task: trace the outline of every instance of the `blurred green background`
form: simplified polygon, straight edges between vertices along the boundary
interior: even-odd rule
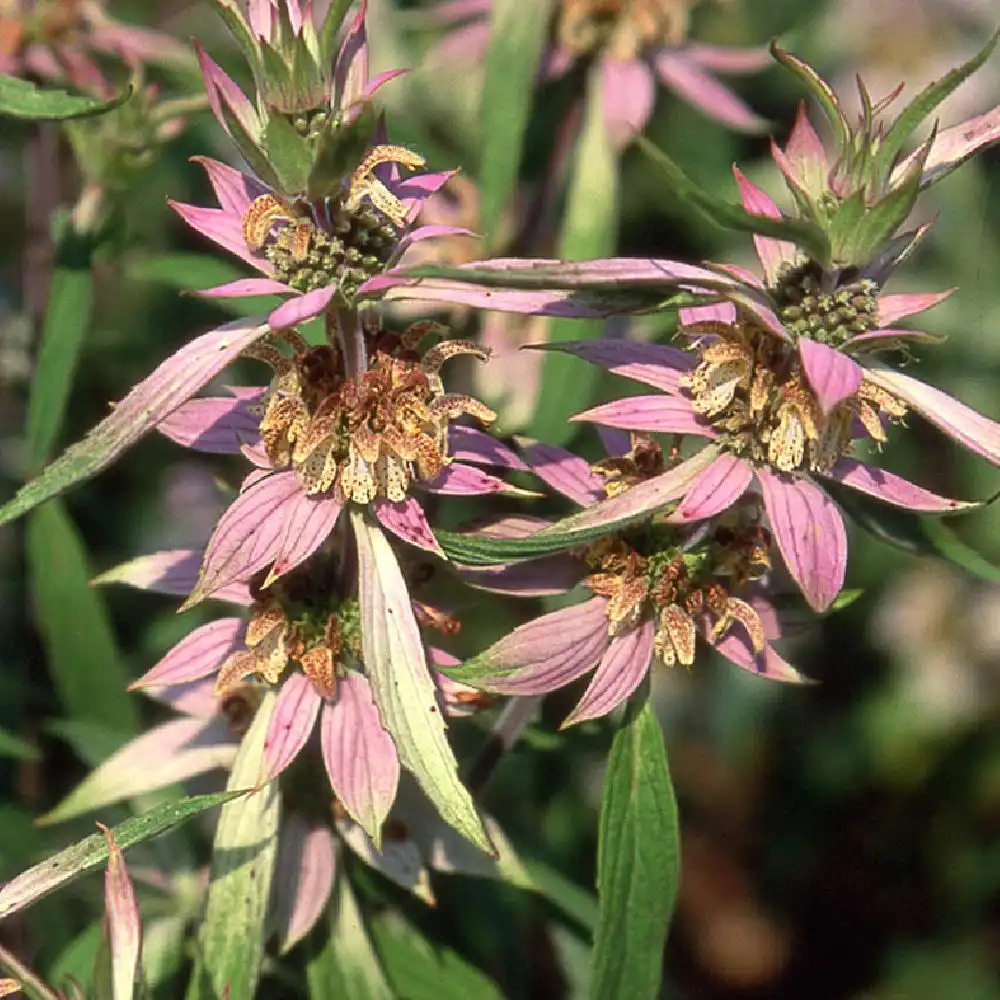
[[[942,563],[906,555],[854,530],[847,585],[864,591],[854,603],[808,628],[787,653],[817,684],[796,689],[766,684],[704,656],[692,670],[655,671],[654,696],[665,730],[683,825],[683,880],[666,958],[665,995],[703,1000],[729,998],[1000,999],[1000,583],[987,583]],[[0,881],[92,829],[89,819],[44,829],[32,825],[117,745],[162,715],[122,689],[194,625],[200,610],[178,617],[170,600],[121,590],[85,591],[79,581],[138,553],[203,542],[237,479],[239,465],[199,460],[154,437],[65,499],[68,522],[51,513],[29,537],[22,522],[0,531]],[[75,439],[170,351],[232,315],[176,290],[215,283],[203,256],[209,249],[168,210],[166,197],[208,204],[209,192],[192,154],[235,158],[212,118],[201,114],[115,200],[116,237],[95,262],[94,319],[82,351],[61,446]],[[777,37],[848,94],[859,71],[879,96],[905,77],[908,94],[975,51],[994,28],[990,1],[731,0],[695,11],[696,37],[746,46]],[[893,280],[891,291],[958,287],[956,294],[920,321],[947,342],[922,349],[918,375],[1000,419],[1000,155],[990,151],[934,189],[919,214],[938,221],[918,253]],[[42,294],[29,289],[45,269],[50,219],[77,196],[79,181],[58,129],[4,121],[0,123],[0,474],[5,499],[30,472],[23,427]],[[586,724],[556,740],[552,735],[575,693],[549,699],[542,724],[500,765],[485,800],[520,849],[583,887],[592,887],[602,760],[611,739],[607,724]],[[578,996],[585,967],[586,931],[557,921],[542,902],[509,888],[456,878],[437,881],[438,907],[431,912],[378,885],[368,901],[400,901],[412,919],[482,968],[514,999]],[[372,2],[371,34],[376,68],[412,64],[416,72],[384,90],[391,137],[423,152],[434,170],[458,165],[475,178],[478,67],[420,68],[436,33],[419,19],[420,3]],[[624,155],[619,253],[751,262],[749,240],[709,229],[673,198],[641,154]],[[98,942],[100,879],[91,877],[0,926],[0,940],[48,977],[84,975]],[[648,135],[707,187],[735,198],[732,162],[777,195],[766,138],[736,138],[661,91]],[[914,416],[885,451],[887,466],[942,494],[982,499],[1000,491],[1000,473],[954,448]],[[228,66],[235,65],[232,44],[207,3],[120,1],[110,7],[119,18],[198,38]],[[784,140],[799,96],[791,79],[774,70],[736,81],[736,88]],[[537,184],[572,78],[541,92],[530,124],[523,175]],[[457,651],[479,649],[523,610],[468,592],[456,606],[464,625]],[[184,873],[207,854],[204,831],[186,830],[130,854],[130,867]],[[941,109],[945,125],[1000,103],[1000,64],[997,56]],[[1000,565],[1000,513],[990,507],[951,523],[964,541]],[[141,888],[147,918],[193,913],[191,878]],[[299,988],[293,971],[273,969],[263,995],[290,996]],[[46,586],[27,586],[26,552],[49,567]],[[177,94],[196,85],[182,75],[162,81]],[[155,995],[179,996],[179,979],[167,977]],[[457,740],[476,743],[459,725]]]

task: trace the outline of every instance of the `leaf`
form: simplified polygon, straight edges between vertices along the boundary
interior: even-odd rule
[[[312,957],[306,967],[306,974],[310,1000],[393,1000],[394,994],[386,980],[377,956],[364,926],[360,909],[345,874],[338,877],[329,923],[325,921],[320,925],[327,934],[323,947]]]
[[[829,266],[831,253],[828,238],[816,225],[805,220],[783,217],[779,219],[747,213],[741,205],[723,201],[699,186],[668,156],[643,136],[638,136],[635,143],[660,169],[676,197],[695,210],[711,223],[722,228],[770,237],[794,243],[822,266]]]
[[[680,849],[677,811],[660,726],[647,699],[641,706],[631,705],[622,728],[616,733],[607,765],[599,828],[597,872],[599,915],[592,959],[591,997],[595,1000],[642,1000],[659,996],[663,948],[676,897],[679,877]]]
[[[95,833],[22,873],[4,886],[0,893],[0,919],[4,919],[43,897],[84,875],[101,867],[109,858],[108,842],[103,834]],[[123,851],[159,835],[200,813],[244,794],[243,789],[213,794],[187,797],[177,802],[165,804],[110,829],[115,841]]]
[[[21,516],[44,501],[95,474],[112,462],[120,453],[148,432],[237,357],[241,351],[269,331],[267,324],[254,323],[251,319],[234,321],[193,340],[160,365],[149,377],[132,389],[113,411],[81,440],[67,449],[38,476],[21,489],[12,500],[0,507],[0,525]]]
[[[104,101],[92,97],[71,94],[62,90],[38,88],[35,84],[17,77],[0,74],[0,116],[39,120],[62,120],[100,115],[121,106],[130,98],[133,92],[131,87],[110,100]]]
[[[312,163],[312,158],[306,139],[298,134],[290,122],[283,116],[272,114],[268,118],[264,131],[262,145],[268,160],[276,172],[279,179],[279,190],[288,194],[293,195],[305,192]]]
[[[26,421],[27,457],[30,468],[39,469],[49,457],[64,420],[73,376],[83,341],[89,330],[92,316],[93,294],[91,271],[91,259],[95,244],[92,238],[78,235],[68,225],[56,249],[56,265],[51,277],[40,348],[34,374]]]
[[[259,978],[263,956],[268,898],[276,860],[280,802],[276,782],[270,782],[262,788],[226,804],[221,811],[213,846],[211,877],[207,906],[199,937],[199,956],[187,995],[189,999],[253,998]],[[237,755],[226,790],[233,796],[236,789],[258,785],[265,738],[276,699],[273,690],[264,697]]]
[[[406,584],[392,548],[380,528],[369,523],[362,512],[352,505],[350,517],[357,542],[360,578],[363,661],[383,725],[395,742],[401,764],[409,770],[446,821],[488,854],[496,854],[469,793],[458,777],[456,760],[446,735],[446,729],[410,602]]]
[[[593,893],[579,886],[550,866],[537,859],[521,858],[530,880],[530,888],[539,894],[561,912],[583,928],[593,932],[596,928],[598,920],[598,903]]]
[[[0,729],[0,759],[6,758],[29,762],[39,759],[40,753],[37,747],[4,729]]]
[[[589,72],[584,118],[576,149],[559,246],[559,257],[565,260],[599,258],[613,253],[616,244],[618,211],[618,157],[610,141],[603,114],[602,91],[603,69],[597,62]],[[543,359],[542,383],[545,387],[531,425],[532,437],[554,444],[565,444],[578,430],[568,419],[590,402],[601,376],[600,368],[580,365],[579,360],[552,352]],[[582,339],[595,339],[601,337],[605,326],[602,321],[561,319],[550,322],[547,339],[550,344]]]
[[[997,31],[980,51],[965,63],[949,72],[939,80],[930,84],[909,104],[888,129],[875,157],[876,176],[885,176],[909,137],[922,121],[966,79],[983,65],[992,53],[1000,39],[1000,31]]]
[[[818,102],[837,136],[839,146],[842,154],[849,148],[851,136],[849,124],[832,89],[816,72],[813,68],[803,61],[779,48],[773,40],[769,49],[777,62],[796,76],[809,92]]]
[[[125,866],[121,850],[106,827],[100,826],[107,839],[110,853],[105,882],[105,903],[108,937],[110,943],[111,975],[113,1000],[132,1000],[138,972],[142,933],[139,911],[133,884]]]
[[[504,995],[491,979],[449,948],[433,944],[394,911],[373,920],[372,934],[387,977],[397,996],[412,1000],[469,1000],[472,996],[478,1000],[504,1000]]]
[[[480,110],[481,131],[481,158],[479,174],[480,204],[479,225],[489,244],[493,243],[497,224],[502,211],[516,187],[525,133],[533,101],[534,85],[550,19],[551,0],[494,0],[491,10],[490,32]]]
[[[34,511],[27,525],[26,554],[30,577],[35,619],[46,651],[49,673],[67,715],[100,723],[119,734],[126,735],[137,730],[139,721],[138,709],[126,689],[130,679],[121,660],[101,593],[88,585],[91,575],[82,541],[60,500]]]
[[[19,990],[30,1000],[62,1000],[59,996],[44,982],[15,956],[0,944],[0,969],[13,975],[14,979],[0,978],[0,997],[7,996]]]

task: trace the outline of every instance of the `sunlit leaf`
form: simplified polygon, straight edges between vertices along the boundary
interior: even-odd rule
[[[680,851],[678,817],[660,726],[647,699],[641,706],[630,706],[625,722],[616,734],[608,761],[599,827],[597,874],[599,913],[592,960],[591,999],[596,1000],[618,1000],[623,997],[652,1000],[659,995],[663,947],[675,903],[679,877]]]
[[[132,87],[110,100],[104,100],[82,95],[75,95],[62,90],[39,88],[32,82],[8,75],[0,75],[0,116],[40,120],[62,120],[86,117],[103,114],[124,104],[132,94]]]
[[[107,861],[109,854],[107,840],[103,834],[95,833],[29,869],[6,884],[0,892],[0,920],[7,917],[85,874],[100,868]],[[202,812],[245,793],[240,790],[188,797],[177,802],[166,804],[111,828],[115,841],[123,851],[135,845],[157,836]]]

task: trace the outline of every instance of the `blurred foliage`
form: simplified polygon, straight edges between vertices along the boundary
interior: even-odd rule
[[[733,998],[899,1000],[1000,997],[1000,586],[854,532],[848,583],[864,595],[795,639],[790,656],[818,684],[796,689],[763,684],[706,658],[692,670],[654,671],[653,701],[664,727],[682,827],[684,869],[667,954],[665,996],[717,1000]],[[51,808],[136,725],[165,717],[158,707],[119,692],[190,628],[199,611],[176,619],[168,599],[115,589],[92,599],[82,580],[139,552],[203,542],[238,472],[223,461],[201,466],[163,440],[148,439],[119,463],[32,522],[0,528],[0,881],[92,831],[87,819],[39,830],[31,821]],[[569,690],[547,700],[542,718],[498,769],[484,800],[531,865],[543,866],[557,904],[498,883],[445,876],[434,882],[438,905],[430,910],[357,865],[358,904],[375,914],[392,902],[405,916],[379,918],[374,949],[412,956],[386,973],[422,998],[445,963],[466,969],[469,994],[548,999],[584,995],[593,905],[597,820],[610,725],[588,722],[555,743],[550,736],[577,696]],[[92,324],[82,343],[57,449],[81,433],[168,353],[232,314],[176,289],[224,280],[230,272],[168,209],[165,197],[205,204],[210,195],[192,154],[233,155],[208,116],[201,114],[114,194],[108,237],[94,253]],[[931,235],[891,290],[959,287],[923,323],[948,341],[923,351],[919,375],[1000,419],[1000,296],[1000,155],[994,150],[963,168],[928,196],[921,215],[937,220]],[[78,196],[68,145],[52,127],[4,120],[0,151],[0,489],[6,499],[34,466],[24,427],[41,322],[36,276],[53,260],[49,222]],[[855,71],[917,67],[929,39],[906,22],[882,38],[838,1],[746,0],[696,11],[697,37],[735,44],[763,43],[773,35],[847,88]],[[633,149],[621,161],[618,253],[749,262],[749,240],[711,228],[665,191],[656,168]],[[470,70],[424,68],[385,92],[394,139],[422,150],[432,168],[476,164],[475,80]],[[0,926],[0,941],[56,985],[88,976],[100,942],[101,885],[93,875]],[[661,91],[647,135],[704,187],[735,199],[731,162],[776,191],[765,137],[735,137]],[[935,431],[912,417],[909,436],[886,447],[885,463],[940,494],[982,498],[1000,490],[996,469],[943,443]],[[235,54],[209,5],[178,0],[113,3],[115,15],[202,40],[228,66]],[[382,65],[419,65],[435,36],[417,20],[418,3],[372,2],[373,48]],[[921,0],[920,23],[945,26],[931,40],[955,63],[984,38],[974,0]],[[187,874],[208,858],[211,830],[196,823],[128,855],[130,864]],[[533,185],[545,174],[570,80],[546,88],[527,128],[523,177]],[[456,652],[480,650],[520,612],[491,595],[466,593],[456,611],[464,622]],[[799,96],[790,78],[775,69],[736,85],[784,139]],[[323,958],[316,933],[291,952],[291,964],[267,969],[260,996],[299,996]],[[1000,561],[1000,513],[995,505],[948,523],[959,539],[991,561]],[[139,889],[146,920],[193,913],[198,893],[178,875],[168,895]],[[192,954],[178,952],[150,980],[155,998],[178,997]],[[995,61],[962,92],[979,111],[1000,101]],[[474,747],[483,730],[473,722],[456,728],[456,742]],[[75,649],[87,674],[68,684],[64,664]],[[551,253],[556,230],[548,229],[535,249]],[[116,823],[130,814],[120,807],[99,817]],[[45,583],[28,584],[27,562]]]

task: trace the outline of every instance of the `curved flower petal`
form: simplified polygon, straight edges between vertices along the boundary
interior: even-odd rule
[[[730,74],[741,74],[757,72],[772,65],[772,58],[766,46],[741,48],[688,41],[684,48],[684,55],[709,71]]]
[[[937,495],[885,470],[847,457],[840,459],[829,473],[829,477],[845,485],[883,501],[905,509],[934,513],[946,513],[966,510],[979,506],[976,502],[966,502]]]
[[[677,394],[680,390],[679,377],[695,368],[696,359],[688,353],[679,349],[645,342],[600,339],[588,341],[570,341],[551,345],[550,349],[572,354],[615,374],[656,387],[666,392]],[[731,310],[732,306],[726,302],[726,307]]]
[[[266,275],[271,273],[270,266],[265,259],[250,250],[243,234],[242,217],[223,210],[187,204],[167,199],[168,205],[192,228],[219,246],[243,260],[256,270]]]
[[[257,198],[268,192],[267,187],[254,177],[217,160],[204,156],[193,156],[192,161],[202,166],[205,170],[216,197],[222,210],[242,219],[250,206]]]
[[[753,476],[753,469],[747,462],[732,454],[722,454],[697,477],[677,508],[667,519],[671,524],[707,519],[728,509],[740,498],[749,486]]]
[[[336,293],[338,286],[332,284],[289,299],[271,313],[269,317],[269,324],[272,329],[277,330],[294,326],[323,313]]]
[[[601,61],[602,109],[606,130],[613,144],[619,149],[624,148],[636,135],[644,130],[652,111],[655,98],[655,89],[653,75],[645,62],[639,59],[619,59],[606,55]]]
[[[824,414],[828,414],[841,401],[853,395],[861,384],[863,372],[859,364],[846,354],[819,342],[803,337],[798,340],[799,354],[803,364],[803,369]]]
[[[434,480],[421,484],[422,488],[434,493],[445,495],[480,495],[496,493],[518,496],[531,496],[530,492],[511,485],[500,479],[488,474],[477,468],[458,462],[451,462]]]
[[[346,111],[363,99],[368,78],[368,50],[365,27],[367,0],[362,0],[356,15],[344,37],[334,68],[334,106],[342,111]]]
[[[956,289],[950,288],[940,292],[924,293],[902,293],[883,295],[879,296],[877,306],[878,325],[882,327],[889,326],[901,319],[924,311],[931,308],[950,297]]]
[[[407,497],[402,501],[393,503],[383,498],[376,499],[372,505],[376,517],[383,527],[405,542],[444,558],[444,554],[427,521],[420,503],[412,497]]]
[[[327,824],[310,822],[297,813],[292,812],[287,817],[280,831],[278,857],[273,878],[275,901],[274,923],[279,942],[279,952],[284,954],[307,935],[322,914],[331,896],[336,870],[336,857],[332,831]]]
[[[736,308],[732,302],[724,301],[707,305],[681,308],[678,313],[681,326],[680,333],[686,332],[683,328],[702,322],[711,322],[734,323],[736,318]],[[692,358],[690,363],[693,368],[695,363]]]
[[[395,744],[383,727],[367,679],[357,671],[349,671],[339,681],[336,701],[324,706],[321,723],[321,742],[324,761],[333,791],[348,813],[377,844],[380,840],[382,826],[395,798],[400,774],[400,766]]]
[[[805,101],[798,104],[796,119],[784,151],[772,141],[771,146],[773,158],[791,187],[806,194],[810,199],[817,199],[828,187],[830,166],[824,146],[808,119]]]
[[[878,363],[871,363],[868,367],[869,376],[877,383],[897,395],[943,431],[970,450],[980,455],[996,465],[1000,465],[1000,424],[983,416],[947,394],[916,379],[895,371]]]
[[[646,618],[639,625],[612,639],[582,697],[570,714],[561,724],[561,730],[578,723],[605,715],[628,699],[645,676],[649,668],[653,652],[655,627],[652,618]]]
[[[448,431],[448,453],[453,459],[463,462],[481,463],[498,467],[528,472],[528,466],[516,453],[491,434],[463,424],[450,424]]]
[[[586,570],[580,560],[564,554],[558,554],[504,566],[480,568],[473,570],[463,570],[461,574],[464,583],[482,590],[525,597],[554,595],[565,593],[578,583]]]
[[[283,680],[269,721],[264,744],[259,785],[263,785],[277,777],[291,764],[305,745],[314,727],[322,701],[321,697],[309,679],[303,673],[292,673]]]
[[[244,444],[255,445],[259,440],[259,429],[260,417],[251,412],[251,401],[230,397],[208,397],[189,400],[176,409],[156,426],[158,431],[182,446],[207,453],[238,454]]]
[[[712,644],[720,653],[736,665],[752,673],[767,679],[791,683],[808,683],[808,679],[780,656],[768,642],[761,654],[755,654],[748,638],[742,630],[730,629],[723,638]]]
[[[568,498],[585,507],[605,497],[604,479],[594,472],[590,464],[583,459],[560,447],[541,443],[528,443],[522,449],[531,471],[549,486]]]
[[[291,291],[290,287],[284,283],[271,278],[244,278],[205,289],[194,290],[192,294],[205,298],[228,298],[261,296],[277,294],[286,295]]]
[[[758,116],[732,91],[713,77],[697,62],[679,49],[664,49],[654,57],[654,66],[662,82],[688,103],[697,108],[711,118],[737,130],[749,132],[759,132],[767,129],[767,122]]]
[[[91,581],[93,585],[119,583],[167,595],[186,596],[193,590],[197,583],[203,556],[203,550],[187,549],[164,551],[134,558],[97,576]],[[214,598],[243,606],[248,606],[253,602],[247,584],[236,582],[215,592]]]
[[[757,254],[765,273],[769,286],[775,284],[783,264],[791,263],[796,260],[797,248],[789,242],[754,234],[753,239]],[[765,192],[747,178],[739,168],[734,165],[732,169],[739,188],[743,207],[747,213],[773,219],[781,219],[782,215],[777,206]]]
[[[846,532],[842,517],[831,499],[816,485],[804,479],[758,467],[756,472],[762,491],[765,506],[777,544],[790,574],[799,585],[807,601],[814,610],[820,612],[828,608],[842,588],[846,568],[847,552]]]
[[[129,690],[156,685],[173,685],[199,679],[213,673],[230,654],[242,644],[245,628],[244,620],[237,618],[225,618],[210,622],[196,629],[179,642],[149,671],[129,686]]]
[[[524,695],[547,693],[567,684],[591,670],[597,665],[609,644],[606,598],[596,598],[544,615],[517,628],[474,658],[476,686],[503,694]]]
[[[615,428],[638,431],[689,434],[712,439],[717,435],[711,426],[692,410],[690,399],[682,396],[660,395],[641,395],[621,398],[609,403],[602,404],[570,417],[573,422],[583,421],[603,424]]]

